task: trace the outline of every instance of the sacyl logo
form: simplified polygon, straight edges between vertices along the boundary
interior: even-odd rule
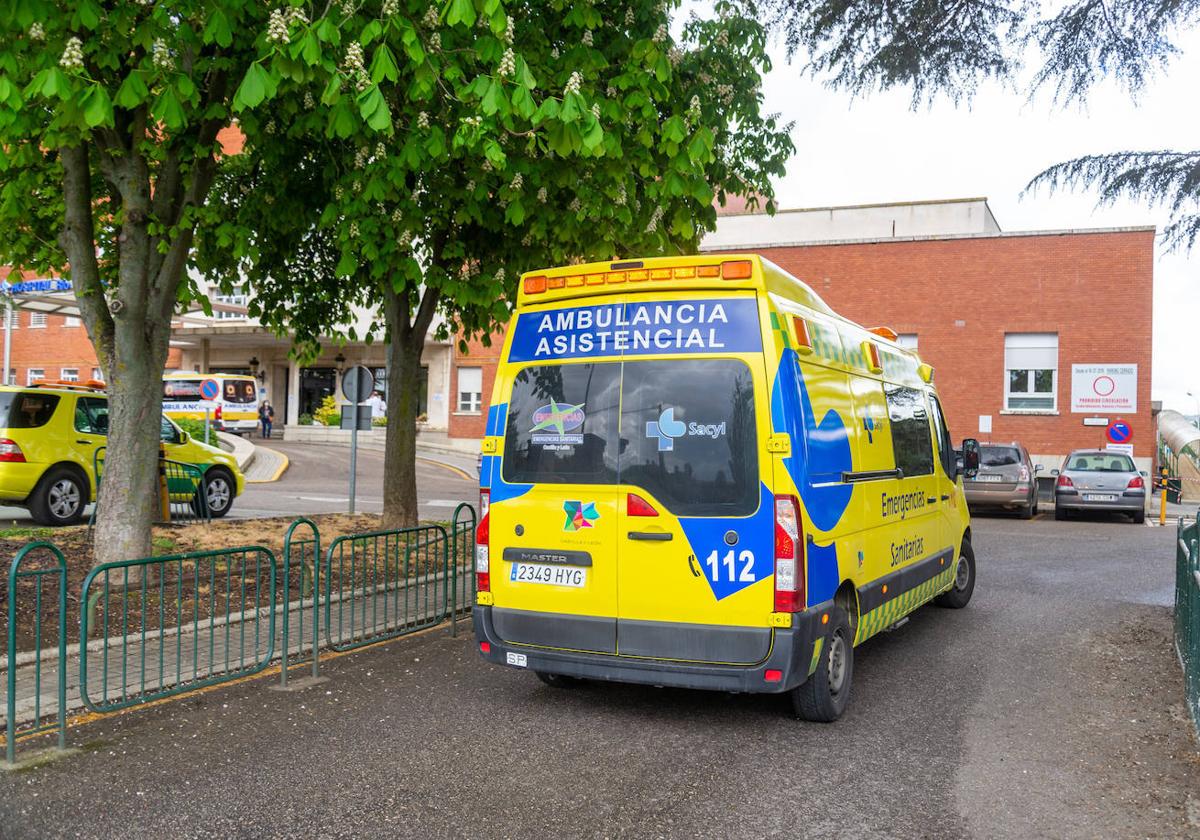
[[[716,439],[726,433],[725,421],[718,424],[687,423],[674,419],[674,407],[662,411],[657,421],[646,422],[646,437],[657,438],[657,451],[672,451],[674,447],[674,439],[686,436],[701,436]]]

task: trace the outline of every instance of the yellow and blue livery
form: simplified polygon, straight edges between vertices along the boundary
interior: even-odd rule
[[[790,692],[798,716],[833,721],[845,710],[853,668],[853,648],[932,599],[952,608],[965,606],[974,588],[974,557],[960,475],[977,468],[977,443],[954,450],[928,367],[884,328],[866,329],[835,314],[809,287],[758,255],[707,255],[596,263],[528,273],[522,277],[516,312],[506,334],[482,446],[480,523],[477,531],[475,628],[481,652],[488,661],[528,668],[550,685],[588,678],[735,691]]]

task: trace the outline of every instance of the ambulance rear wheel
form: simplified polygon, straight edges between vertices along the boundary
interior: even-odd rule
[[[840,718],[848,703],[852,679],[854,654],[853,637],[846,612],[840,607],[834,607],[829,611],[830,618],[829,631],[824,640],[819,661],[816,669],[806,682],[791,691],[791,698],[795,715],[802,720],[817,722],[833,722]]]
[[[975,584],[976,566],[973,551],[970,542],[964,539],[954,572],[954,579],[951,589],[938,597],[935,602],[939,606],[954,609],[961,609],[967,605],[971,599]]]
[[[580,683],[579,679],[570,676],[539,671],[535,671],[537,678],[546,685],[555,688],[571,688],[575,687]]]

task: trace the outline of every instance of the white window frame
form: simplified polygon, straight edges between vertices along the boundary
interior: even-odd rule
[[[457,412],[465,414],[480,414],[482,409],[482,367],[458,367],[457,372]],[[478,377],[478,390],[464,390],[464,373],[470,372],[468,378]],[[476,383],[467,383],[468,387]]]
[[[60,368],[60,379],[64,381],[75,382],[79,381],[79,368]]]
[[[897,336],[896,342],[899,346],[905,349],[912,350],[918,350],[919,338],[919,333],[902,333]]]
[[[77,316],[73,316],[67,315],[64,320],[64,327],[72,328],[81,326],[81,318]]]
[[[1003,376],[1004,410],[1008,412],[1054,414],[1058,412],[1058,396],[1059,338],[1057,333],[1006,333],[1005,338],[1005,360]],[[1037,374],[1049,370],[1051,382],[1049,392],[1035,390]],[[1024,372],[1024,390],[1013,390],[1013,372]],[[1038,400],[1041,404],[1029,405],[1030,400]]]
[[[92,379],[98,381],[104,381],[104,377],[102,369],[98,367],[92,367]]]
[[[27,386],[31,386],[37,380],[45,379],[45,372],[44,368],[35,369],[30,367],[27,371]]]
[[[43,312],[38,312],[34,311],[30,313],[30,319],[29,328],[45,328],[47,325],[47,314]]]

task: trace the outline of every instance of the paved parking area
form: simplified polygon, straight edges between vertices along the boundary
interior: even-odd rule
[[[980,518],[975,523],[979,581],[974,602],[963,612],[924,608],[908,624],[859,648],[850,710],[837,725],[802,724],[788,717],[781,699],[592,683],[571,691],[546,688],[529,673],[486,665],[477,658],[467,632],[454,639],[443,630],[334,659],[324,667],[332,682],[297,694],[273,693],[261,679],[80,727],[69,736],[83,751],[56,764],[0,778],[0,837],[292,837],[749,836],[894,837],[1183,837],[1200,833],[1200,760],[1182,705],[1182,682],[1170,643],[1174,530],[1114,523]]]

